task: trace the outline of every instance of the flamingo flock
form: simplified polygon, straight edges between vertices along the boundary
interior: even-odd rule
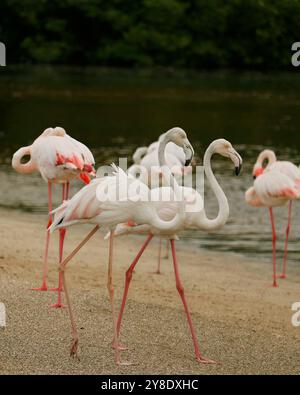
[[[198,229],[209,232],[218,230],[225,225],[229,217],[229,205],[226,195],[215,176],[211,166],[212,157],[216,154],[228,159],[233,163],[236,175],[239,175],[242,165],[242,158],[229,141],[222,139],[214,140],[205,151],[203,162],[205,177],[216,198],[218,205],[218,212],[215,218],[208,218],[205,208],[204,196],[193,186],[184,186],[184,176],[193,172],[191,164],[194,160],[194,149],[183,128],[175,127],[160,135],[158,140],[147,146],[140,147],[133,153],[133,165],[126,171],[112,163],[111,173],[102,177],[96,177],[95,163],[92,153],[84,144],[74,139],[61,127],[47,128],[30,146],[20,148],[12,157],[12,166],[18,172],[24,174],[39,172],[48,186],[48,215],[41,287],[31,289],[39,291],[47,291],[48,255],[51,232],[59,231],[59,243],[58,266],[59,276],[58,287],[53,289],[58,293],[57,302],[51,307],[62,308],[62,290],[64,293],[70,319],[72,334],[70,355],[78,357],[78,331],[69,293],[65,270],[67,265],[78,252],[96,233],[100,228],[108,230],[106,237],[109,241],[109,253],[107,277],[107,286],[111,308],[113,334],[112,343],[115,353],[115,360],[118,365],[126,365],[121,356],[122,347],[119,342],[123,317],[134,269],[153,237],[159,237],[159,248],[157,273],[160,273],[161,251],[162,240],[166,240],[166,245],[171,248],[176,287],[183,304],[193,343],[196,361],[200,363],[211,364],[216,362],[202,355],[181,279],[176,252],[176,240],[181,233],[188,229]],[[254,184],[245,193],[245,202],[254,207],[268,207],[272,232],[273,260],[273,286],[278,287],[276,261],[276,234],[273,207],[288,205],[288,223],[286,229],[285,247],[281,278],[286,278],[288,242],[291,225],[292,200],[300,199],[300,169],[291,162],[277,160],[274,151],[265,150],[259,154],[253,169]],[[115,237],[130,234],[138,234],[145,235],[145,241],[126,271],[123,295],[120,311],[116,315],[113,280],[113,246]],[[84,223],[88,223],[94,226],[78,245],[67,257],[63,256],[66,228]],[[62,204],[53,210],[52,202],[52,188],[54,184],[62,184]],[[81,179],[86,185],[70,198],[70,181]],[[29,160],[24,163],[25,156],[29,156]]]

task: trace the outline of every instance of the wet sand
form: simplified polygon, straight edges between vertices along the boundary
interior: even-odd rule
[[[180,298],[176,290],[171,257],[162,261],[162,275],[153,274],[157,264],[158,240],[154,239],[140,261],[133,276],[121,334],[121,342],[130,349],[122,352],[122,359],[134,363],[129,366],[116,366],[111,345],[112,325],[110,306],[106,288],[107,272],[108,242],[103,240],[103,233],[99,232],[80,252],[68,266],[67,275],[75,316],[79,329],[80,361],[69,358],[70,332],[69,318],[67,309],[52,309],[48,306],[55,301],[55,292],[33,292],[28,288],[40,285],[44,236],[45,216],[2,209],[0,235],[0,302],[5,303],[7,314],[7,327],[0,330],[0,374],[200,374],[300,374],[300,327],[293,327],[291,323],[292,312],[291,304],[300,300],[300,267],[288,267],[288,280],[280,280],[280,286],[276,289],[271,287],[271,263],[258,261],[229,253],[216,253],[192,248],[188,243],[178,242],[178,257],[181,276],[203,355],[220,362],[215,365],[199,365],[194,358],[192,342]],[[116,307],[120,306],[125,272],[145,237],[127,236],[115,240],[114,276]],[[89,230],[90,225],[71,227],[66,236],[66,254],[73,248]],[[49,286],[57,286],[57,235],[54,235],[50,249],[49,270]]]

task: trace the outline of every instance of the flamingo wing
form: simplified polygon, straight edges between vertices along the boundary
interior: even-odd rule
[[[270,165],[268,169],[269,171],[276,170],[284,174],[292,179],[292,180],[300,182],[300,169],[296,165],[291,162],[287,161],[278,161]]]
[[[270,170],[265,172],[260,176],[255,179],[254,183],[254,187],[257,194],[261,201],[265,204],[271,200],[268,199],[286,199],[284,200],[296,199],[300,197],[300,189],[297,185],[291,178],[279,171],[275,170]]]
[[[85,164],[91,165],[94,166],[95,164],[95,160],[92,153],[86,145],[68,135],[67,136],[67,137],[74,145],[78,150],[82,156]]]
[[[255,189],[252,185],[245,193],[245,199],[246,203],[252,206],[257,207],[264,206],[264,205],[257,194]]]
[[[68,226],[78,222],[91,222],[106,226],[114,226],[119,223],[131,221],[131,220],[144,222],[143,220],[149,221],[152,212],[146,195],[149,191],[148,187],[139,181],[128,175],[121,169],[114,166],[114,175],[95,179],[88,185],[83,188],[68,201],[54,210],[55,217],[51,229]]]
[[[57,136],[49,136],[49,137],[37,139],[32,147],[32,157],[36,162],[42,175],[46,179],[52,179],[56,177],[57,169],[60,166],[69,170],[82,171],[84,166],[84,162],[81,156],[73,145],[65,139]]]

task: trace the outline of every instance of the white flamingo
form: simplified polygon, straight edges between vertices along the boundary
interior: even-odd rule
[[[166,148],[166,153],[171,155],[177,159],[181,164],[183,166],[185,166],[185,157],[184,152],[182,148],[171,142],[170,142]],[[158,149],[160,141],[164,138],[165,133],[162,133],[157,141],[150,144],[147,149],[147,154],[143,155],[143,159],[147,155],[151,154],[156,151],[158,154]],[[158,163],[156,157],[155,159],[156,163]],[[167,157],[166,159],[167,163],[168,163]],[[150,165],[151,167],[151,162]]]
[[[47,228],[52,224],[52,183],[62,184],[62,200],[68,199],[69,191],[69,184],[71,180],[78,178],[82,179],[87,184],[90,180],[90,175],[95,176],[93,155],[85,145],[69,136],[64,129],[60,127],[46,129],[30,146],[20,148],[13,156],[12,161],[12,167],[18,172],[24,174],[39,172],[44,180],[48,183],[48,221]],[[45,291],[48,289],[46,281],[48,270],[48,255],[50,236],[48,229],[47,231],[43,267],[43,277],[41,286],[32,290]],[[65,229],[60,229],[59,256],[59,260],[62,261],[65,233]],[[59,276],[59,283],[58,288],[53,290],[58,290],[58,302],[51,307],[62,307],[61,300],[61,293],[62,287],[61,276]],[[22,163],[22,158],[29,155],[31,157],[26,163]]]
[[[216,230],[222,227],[226,222],[229,216],[229,208],[226,196],[217,181],[211,169],[211,156],[216,153],[231,159],[234,164],[237,176],[239,174],[243,160],[229,142],[223,139],[219,139],[212,142],[205,152],[203,163],[206,177],[217,199],[219,208],[217,216],[213,219],[209,219],[206,214],[204,207],[203,199],[199,193],[192,188],[183,187],[179,187],[186,203],[186,211],[183,229],[198,229],[208,231]],[[149,235],[145,243],[126,273],[125,285],[122,303],[117,324],[117,336],[119,337],[122,319],[133,271],[140,257],[153,236],[149,225],[133,225],[129,223],[118,225],[115,231],[115,235],[134,233],[148,233]],[[176,254],[174,237],[170,240],[175,274],[176,286],[182,300],[190,328],[193,341],[196,360],[201,363],[212,363],[213,361],[203,358],[200,352],[197,337],[195,332],[186,300],[183,287],[179,275]],[[173,217],[176,211],[176,207],[173,202],[165,201],[159,206],[159,215],[166,221]]]
[[[72,311],[64,272],[66,265],[79,250],[96,232],[101,225],[110,229],[110,244],[108,274],[108,288],[113,318],[114,340],[113,344],[116,350],[116,363],[120,363],[119,347],[114,307],[114,293],[112,281],[112,266],[113,232],[117,224],[130,221],[140,225],[148,224],[151,234],[143,245],[142,250],[146,248],[153,235],[163,235],[170,239],[182,229],[182,225],[185,215],[183,201],[180,201],[181,196],[178,184],[164,162],[164,153],[167,143],[171,141],[183,147],[187,161],[191,161],[193,154],[193,149],[187,138],[186,133],[181,129],[175,128],[166,133],[164,138],[160,143],[160,164],[163,168],[163,173],[172,186],[154,189],[150,189],[143,183],[115,167],[115,175],[94,180],[56,210],[53,223],[50,227],[51,231],[75,224],[86,222],[96,224],[93,229],[79,245],[60,265],[60,269],[71,321],[73,339],[71,347],[71,355],[77,355],[78,335]],[[159,199],[159,193],[163,193],[174,201],[175,208],[173,217],[166,221],[160,218],[159,209],[162,203]]]
[[[154,142],[147,147],[141,147],[137,148],[133,156],[134,164],[128,169],[128,173],[137,178],[151,188],[158,188],[156,187],[167,185],[167,182],[163,176],[159,164],[159,159],[158,150],[160,142],[164,140],[165,134],[164,132],[155,143]],[[166,147],[165,159],[165,163],[171,170],[176,179],[181,182],[183,176],[192,172],[192,166],[186,166],[186,160],[184,150],[176,144],[170,141]],[[158,259],[157,268],[155,272],[157,274],[161,274],[161,258],[162,240],[159,240]],[[168,259],[168,240],[167,243],[166,253],[164,257]],[[180,128],[172,128],[174,129],[183,130]]]

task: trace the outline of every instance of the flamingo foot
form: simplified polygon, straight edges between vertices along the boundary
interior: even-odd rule
[[[78,350],[78,339],[73,339],[71,344],[70,351],[70,357],[74,358],[78,360],[80,360],[80,359],[77,352]]]
[[[30,290],[35,291],[48,291],[48,287],[47,287],[46,283],[44,283],[40,286],[42,287],[36,287],[30,288]]]
[[[272,283],[272,287],[277,288],[275,287],[279,287],[278,283],[274,280],[273,285]]]
[[[64,306],[59,300],[58,302],[49,306],[52,308],[66,308],[65,304]]]
[[[129,350],[127,349],[129,348],[120,344],[117,344],[114,340],[112,343],[112,347],[113,349],[117,349],[121,351]]]
[[[161,275],[162,275],[162,272],[159,270],[158,270],[154,272],[154,274]]]
[[[133,363],[128,361],[116,361],[117,365],[120,366],[129,366],[133,365]]]
[[[49,291],[58,292],[63,292],[63,289],[62,289],[58,287],[54,288],[50,288]]]
[[[197,357],[196,358],[197,362],[203,364],[217,364],[218,362],[212,360],[201,356]]]

